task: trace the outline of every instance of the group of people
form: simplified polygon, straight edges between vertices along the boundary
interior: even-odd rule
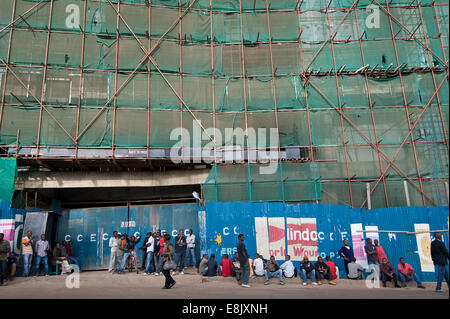
[[[270,278],[279,278],[279,283],[284,286],[284,278],[290,278],[297,277],[298,273],[296,268],[292,262],[290,255],[286,255],[283,263],[280,266],[273,255],[268,261],[260,254],[256,253],[253,260],[249,256],[244,243],[244,234],[238,236],[239,242],[237,246],[237,251],[234,255],[233,259],[229,259],[228,255],[224,254],[219,266],[215,260],[215,255],[213,254],[208,258],[207,254],[203,254],[199,267],[199,273],[210,278],[219,275],[225,277],[232,276],[236,277],[237,283],[243,287],[249,288],[248,282],[250,278],[265,277],[264,285],[270,284]],[[337,269],[335,265],[327,255],[325,263],[320,256],[315,264],[313,265],[306,256],[300,266],[300,272],[304,285],[307,285],[307,279],[311,277],[313,285],[320,285],[325,278],[330,285],[337,285],[333,280],[337,278]]]
[[[135,247],[140,241],[142,237],[129,236],[126,234],[119,235],[117,231],[114,231],[109,243],[111,250],[110,262],[108,272],[120,274],[124,273],[130,261],[132,263],[130,268],[135,268],[138,273],[138,263],[136,250],[142,250],[144,255],[142,267],[144,270],[144,275],[164,275],[166,278],[165,289],[169,289],[176,283],[172,277],[178,268],[179,275],[184,275],[185,261],[188,267],[196,267],[195,248],[196,237],[190,228],[188,236],[184,236],[184,231],[180,229],[177,236],[174,239],[175,246],[171,242],[171,236],[164,231],[158,230],[155,232],[148,232],[144,238],[142,246],[138,248]],[[170,261],[172,267],[168,268],[165,264]]]
[[[55,246],[52,250],[45,234],[41,235],[39,240],[35,242],[32,236],[32,231],[27,231],[26,236],[21,239],[21,249],[23,264],[23,276],[28,277],[32,273],[35,277],[40,275],[49,276],[49,264],[55,267],[55,273],[69,273],[74,271],[74,264],[80,271],[80,265],[77,259],[73,256],[72,241],[67,242],[64,240],[60,243],[56,241]],[[17,258],[10,246],[10,242],[4,239],[4,234],[0,232],[0,285],[7,285],[5,279],[13,280],[16,273],[17,265]],[[41,266],[43,266],[43,272],[41,272]],[[34,269],[31,268],[34,263]]]
[[[374,239],[373,244],[371,238],[367,238],[364,248],[367,258],[368,268],[371,273],[373,272],[380,277],[384,288],[389,280],[394,283],[394,287],[401,288],[398,282],[400,281],[403,287],[406,287],[406,282],[414,280],[419,288],[425,289],[415,270],[410,264],[406,263],[405,258],[401,257],[397,266],[397,271],[389,264],[389,260],[383,248],[379,243],[378,239]],[[434,232],[434,239],[431,244],[431,256],[434,264],[437,270],[437,281],[436,292],[442,292],[442,282],[444,278],[449,286],[449,277],[446,267],[449,254],[442,240],[440,232]],[[364,268],[357,262],[352,248],[349,244],[346,238],[343,246],[338,252],[339,256],[343,257],[347,278],[355,280],[364,279]]]

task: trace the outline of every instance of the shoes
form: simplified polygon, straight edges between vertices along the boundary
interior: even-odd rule
[[[172,288],[176,283],[176,281],[174,281],[170,284],[169,288]]]
[[[311,283],[314,285],[318,285],[318,283],[316,282]]]
[[[178,274],[183,275],[184,275],[184,272],[182,271]]]
[[[418,288],[425,289],[427,289],[423,286],[422,285],[418,286]]]
[[[317,282],[318,285],[322,285],[322,282],[320,281]]]
[[[436,289],[435,291],[439,293],[443,293],[444,291],[445,290],[439,289],[440,290]]]
[[[396,287],[394,288],[401,288],[401,286],[399,286],[398,284],[394,286]]]
[[[269,285],[271,283],[269,281],[265,281],[264,284],[265,285]]]
[[[332,281],[329,281],[328,284],[332,285],[336,285],[336,283]]]
[[[150,275],[147,273],[145,271],[143,275]]]
[[[305,282],[303,282],[303,286],[306,286],[308,284]]]
[[[284,285],[285,283],[282,281],[281,280],[280,285]]]
[[[158,276],[160,274],[156,272],[156,273],[153,274],[156,276]]]
[[[242,284],[241,286],[246,288],[250,288],[251,287],[247,284]]]
[[[241,281],[237,281],[238,285],[242,285]]]

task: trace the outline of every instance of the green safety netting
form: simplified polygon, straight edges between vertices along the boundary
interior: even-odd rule
[[[448,158],[445,145],[449,123],[449,87],[444,63],[448,57],[448,1],[420,0],[420,6],[410,0],[394,0],[389,3],[390,11],[397,21],[380,9],[380,27],[371,27],[366,22],[373,12],[367,9],[374,1],[360,0],[351,11],[354,0],[280,0],[274,1],[256,0],[150,0],[107,1],[18,0],[4,2],[0,15],[0,54],[27,89],[0,62],[0,92],[4,92],[0,123],[0,144],[26,146],[74,146],[73,141],[35,99],[42,100],[52,114],[73,139],[98,115],[79,141],[79,147],[172,147],[176,141],[169,139],[173,128],[184,127],[191,135],[184,137],[182,146],[193,146],[193,114],[205,128],[216,127],[224,137],[216,142],[218,147],[234,145],[256,148],[253,141],[240,142],[225,138],[225,129],[278,127],[279,147],[318,148],[317,158],[328,160],[317,164],[323,183],[323,195],[330,201],[335,197],[346,202],[345,196],[338,196],[339,182],[326,181],[353,178],[377,178],[388,163],[361,134],[373,142],[378,137],[382,151],[392,157],[426,104],[430,104],[407,142],[416,141],[416,153],[409,143],[403,147],[396,162],[403,172],[412,178],[423,176],[438,178],[448,176]],[[309,76],[310,83],[306,85],[300,74],[305,71],[359,70],[366,65],[393,70],[403,65],[413,73],[378,78],[362,74]],[[423,187],[438,194],[435,200],[441,203],[445,195],[442,185],[424,180]],[[352,183],[354,202],[364,197],[365,185],[356,181]],[[392,194],[403,185],[401,181],[390,181],[382,186]],[[151,55],[158,67],[141,58],[150,47],[154,49]],[[405,178],[392,166],[388,173],[391,178]],[[184,18],[169,32],[165,31],[186,11]],[[413,70],[436,66],[435,73]],[[173,89],[179,94],[192,113],[183,106]],[[372,195],[383,201],[384,191]],[[442,86],[433,97],[436,87],[444,80]],[[345,120],[344,116],[357,126],[358,130]],[[408,119],[405,103],[411,108]],[[399,23],[414,33],[415,39]],[[127,81],[114,98],[115,91]],[[117,17],[116,9],[126,22]],[[327,41],[335,30],[333,41]],[[428,44],[431,53],[423,47]],[[342,108],[343,116],[336,110]]]
[[[14,194],[15,188],[15,179],[17,175],[17,164],[15,158],[0,158],[0,200],[4,200],[11,201]]]
[[[203,194],[205,202],[273,201],[287,201],[291,202],[300,201],[315,201],[321,199],[321,184],[319,180],[319,169],[316,163],[272,163],[273,169],[269,168],[269,164],[264,165],[252,164],[220,165],[213,166],[209,175],[203,186]],[[263,170],[266,165],[267,171]]]

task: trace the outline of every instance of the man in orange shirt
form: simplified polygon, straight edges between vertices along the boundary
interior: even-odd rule
[[[22,238],[22,251],[24,266],[24,272],[23,274],[26,278],[29,274],[33,253],[33,247],[32,230],[28,231],[26,236]]]
[[[387,257],[384,251],[384,250],[380,244],[379,246],[379,242],[378,239],[374,239],[375,249],[376,247],[377,253],[376,257],[379,264],[382,264],[382,260],[385,259],[389,262]]]

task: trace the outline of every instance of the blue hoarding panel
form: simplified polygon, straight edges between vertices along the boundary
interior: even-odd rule
[[[131,236],[141,234],[145,237],[146,232],[158,229],[164,230],[173,235],[177,234],[178,229],[193,229],[194,234],[198,234],[198,215],[197,204],[184,204],[182,205],[145,206],[95,208],[64,210],[58,219],[57,236],[57,241],[68,240],[73,240],[73,255],[79,259],[83,270],[94,269],[103,269],[108,267],[110,256],[109,239],[113,232],[126,233]],[[139,265],[142,261],[142,251],[138,250]],[[137,246],[142,246],[143,237]]]
[[[230,255],[236,251],[237,235],[242,232],[245,236],[245,243],[250,256],[258,252],[266,258],[273,254],[278,261],[283,261],[285,255],[289,254],[297,268],[306,251],[312,261],[319,256],[330,256],[340,270],[340,275],[345,276],[344,261],[336,254],[342,246],[342,240],[347,239],[354,248],[356,257],[363,266],[367,261],[363,247],[367,238],[378,239],[392,265],[396,268],[402,256],[415,270],[423,281],[434,281],[436,277],[430,256],[429,247],[433,238],[431,233],[415,233],[424,230],[447,230],[443,235],[444,241],[448,246],[448,207],[402,207],[371,210],[351,209],[345,206],[302,204],[295,205],[280,203],[206,203],[206,220],[201,226],[200,232],[204,234],[205,242],[202,246],[202,253],[214,254],[221,256],[226,253]]]

